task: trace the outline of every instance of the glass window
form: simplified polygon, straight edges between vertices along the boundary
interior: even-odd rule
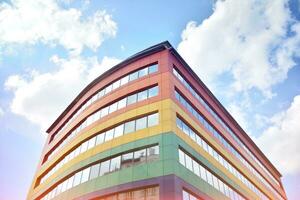
[[[199,164],[195,161],[193,159],[193,169],[195,174],[200,177],[200,171]]]
[[[90,180],[98,177],[100,168],[100,163],[97,164],[92,166],[91,165],[91,170],[89,180],[90,178]]]
[[[81,152],[79,153],[82,153],[86,151],[88,147],[88,141],[87,141],[82,144],[81,145]]]
[[[132,152],[122,155],[121,163],[121,167],[124,168],[126,168],[132,166],[133,158],[133,152]]]
[[[137,79],[138,77],[138,71],[135,72],[130,74],[129,77],[129,81],[132,81]]]
[[[158,125],[159,118],[158,120],[159,116],[158,113],[154,113],[156,114],[149,115],[148,118],[148,127],[149,127],[153,126]]]
[[[135,131],[135,121],[133,120],[134,121],[126,122],[125,125],[124,130],[124,134],[130,133]]]
[[[106,161],[101,163],[100,172],[99,176],[102,176],[108,173],[109,173],[110,160],[108,160]]]
[[[159,158],[159,146],[157,146],[159,145],[147,148],[147,158],[148,162],[150,160],[154,160]]]
[[[185,134],[189,135],[189,128],[184,122],[183,124],[183,130]]]
[[[118,109],[122,109],[122,108],[126,107],[126,98],[124,98],[118,101]]]
[[[112,86],[112,88],[113,90],[119,87],[120,87],[120,80],[118,80],[114,82]]]
[[[136,122],[136,131],[143,129],[147,127],[147,117],[142,117],[144,118],[137,119]]]
[[[147,90],[143,91],[142,91],[138,93],[138,101],[141,101],[147,99]]]
[[[218,180],[213,174],[212,178],[213,176],[213,186],[218,190],[219,190],[218,181]]]
[[[159,65],[155,64],[151,66],[149,66],[149,74],[153,73],[158,71],[158,66]]]
[[[123,135],[124,125],[125,124],[122,124],[120,125],[116,127],[115,126],[114,138],[119,137]]]
[[[115,103],[109,106],[109,113],[115,112],[118,108],[118,102],[115,102]]]
[[[158,86],[151,88],[148,90],[148,98],[150,98],[158,95]]]
[[[179,161],[184,167],[185,165],[185,155],[179,148]]]
[[[109,111],[109,107],[108,106],[101,109],[101,118],[107,115],[108,115]]]
[[[116,171],[120,169],[121,160],[121,156],[117,156],[119,157],[114,157],[116,158],[111,159],[110,166],[110,172],[112,172]]]
[[[177,127],[182,130],[183,129],[182,125],[182,122],[177,116],[176,121]]]
[[[67,187],[67,184],[68,180],[65,180],[62,184],[62,192],[66,191]]]
[[[146,68],[139,70],[138,75],[139,73],[139,77],[142,77],[147,75],[148,73],[148,69],[146,66]]]
[[[67,188],[66,187],[67,190],[72,188],[74,179],[74,176],[73,176],[68,179]]]
[[[146,149],[141,149],[143,150],[139,150],[135,152],[134,153],[134,163],[138,164],[139,163],[145,162],[146,160]]]
[[[121,86],[127,84],[129,80],[129,76],[126,76],[122,78],[121,81]]]
[[[95,137],[91,138],[88,142],[88,149],[90,149],[94,147],[95,146],[96,138],[97,137]]]
[[[90,169],[90,167],[87,168],[82,171],[82,174],[81,183],[83,183],[87,181],[88,181],[89,177]]]
[[[189,197],[189,193],[187,193],[187,192],[183,190],[183,200],[190,200]]]
[[[213,186],[213,181],[212,174],[208,171],[206,169],[207,181],[208,183]]]
[[[105,88],[105,94],[107,94],[112,91],[112,85],[111,84],[109,85]]]
[[[201,165],[199,165],[201,178],[205,181],[207,182],[206,171]]]
[[[105,133],[100,133],[102,134],[98,134],[97,137],[96,141],[96,145],[101,144],[105,141],[104,140]]]
[[[75,176],[73,184],[73,187],[79,185],[81,181],[82,171],[80,171],[76,173]]]
[[[185,158],[186,162],[186,166],[189,170],[193,171],[192,161],[191,157],[190,157],[186,155]]]
[[[105,142],[106,142],[113,139],[114,133],[114,129],[109,129],[111,130],[106,131],[105,136]]]
[[[127,97],[127,105],[129,105],[135,103],[136,103],[137,99],[137,94],[134,94]]]
[[[102,89],[102,90],[98,92],[98,99],[104,96],[104,89]]]
[[[224,185],[224,184],[219,178],[218,183],[219,181],[219,188],[221,192],[225,194]]]

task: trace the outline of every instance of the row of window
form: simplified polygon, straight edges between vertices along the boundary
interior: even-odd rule
[[[233,200],[245,200],[245,198],[240,195],[236,192],[234,190],[204,167],[197,161],[192,158],[184,152],[183,151],[179,149],[179,162],[185,167],[196,175],[203,180],[225,195],[229,198]]]
[[[252,153],[240,140],[234,133],[225,123],[216,113],[204,100],[191,86],[179,73],[174,67],[173,69],[173,73],[183,84],[191,93],[206,109],[216,120],[233,138],[255,161],[270,177],[277,185],[281,185],[279,183],[271,174],[261,163]]]
[[[129,74],[115,81],[99,91],[94,95],[92,96],[82,105],[80,107],[68,121],[63,127],[61,127],[57,133],[53,135],[53,137],[51,141],[60,134],[69,123],[75,118],[84,110],[94,102],[99,99],[106,95],[112,91],[128,83],[137,79],[156,72],[158,71],[158,67],[157,63],[147,67],[145,67],[139,70]]]
[[[94,113],[81,122],[81,124],[75,129],[50,153],[48,155],[44,161],[44,162],[49,159],[57,152],[69,141],[74,137],[82,130],[94,122],[102,118],[111,113],[123,108],[132,104],[158,95],[159,89],[157,85],[153,87],[125,97],[114,103],[105,107]]]
[[[133,120],[121,124],[104,132],[102,132],[82,143],[74,150],[68,154],[60,161],[52,167],[50,171],[43,175],[40,181],[41,184],[65,164],[82,153],[98,145],[111,140],[115,138],[119,137],[125,134],[131,133],[139,130],[158,125],[159,121],[159,116],[158,112],[153,114],[149,115]]]
[[[53,189],[46,194],[41,200],[48,200],[52,199],[58,195],[70,189],[88,181],[107,174],[112,173],[121,169],[131,167],[135,165],[147,162],[151,162],[159,158],[159,145],[154,146],[123,154],[101,162],[85,168],[74,174],[70,177],[59,184]]]
[[[193,140],[208,153],[231,173],[235,176],[262,199],[268,199],[261,191],[260,192],[256,186],[255,186],[243,175],[234,167],[229,163],[213,148],[200,137],[199,138],[199,134],[194,132],[187,124],[177,117],[176,124],[177,122],[177,127],[183,131],[186,134]]]
[[[157,186],[155,187],[149,187],[141,189],[136,190],[132,190],[124,192],[121,192],[116,194],[110,195],[103,197],[97,197],[97,200],[159,200],[159,187]]]
[[[201,199],[197,199],[195,196],[188,192],[184,190],[183,189],[182,197],[183,195],[183,200],[199,200]]]
[[[203,116],[197,111],[187,102],[183,96],[176,91],[175,90],[175,95],[178,101],[185,107],[189,110],[189,112],[193,114],[198,121],[203,124],[206,129],[212,133],[215,137],[216,138],[237,158],[254,174],[274,193],[279,199],[283,199],[280,195],[258,172],[242,157],[240,153],[235,150],[224,138],[213,126],[211,126],[207,120],[203,118]]]

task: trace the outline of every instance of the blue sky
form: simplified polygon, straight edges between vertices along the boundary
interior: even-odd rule
[[[203,0],[173,1],[134,1],[126,2],[118,1],[58,0],[0,1],[0,161],[0,199],[25,199],[45,141],[47,128],[81,90],[92,80],[118,62],[143,49],[167,39],[179,52],[274,164],[284,174],[283,182],[290,199],[297,199],[300,189],[300,148],[297,143],[300,139],[300,54],[300,4],[298,0],[287,1],[283,0],[274,1],[270,0],[263,1],[247,0],[241,2],[236,0],[218,1]]]

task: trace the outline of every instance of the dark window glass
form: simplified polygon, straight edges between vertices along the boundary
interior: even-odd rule
[[[133,152],[132,152],[122,155],[121,163],[121,167],[124,168],[126,168],[132,166],[133,162]]]
[[[144,149],[134,152],[134,163],[138,164],[141,163],[145,162],[146,160],[146,149]]]

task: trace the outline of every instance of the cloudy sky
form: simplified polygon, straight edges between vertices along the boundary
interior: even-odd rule
[[[120,61],[141,50],[162,41],[169,40],[173,45],[274,164],[283,175],[283,182],[290,199],[296,199],[300,193],[300,31],[300,0],[245,0],[241,1],[237,0],[214,1],[210,0],[162,1],[125,1],[53,0],[1,0],[0,5],[0,177],[0,199],[18,200],[25,199],[47,135],[45,130],[85,86],[96,77]]]

